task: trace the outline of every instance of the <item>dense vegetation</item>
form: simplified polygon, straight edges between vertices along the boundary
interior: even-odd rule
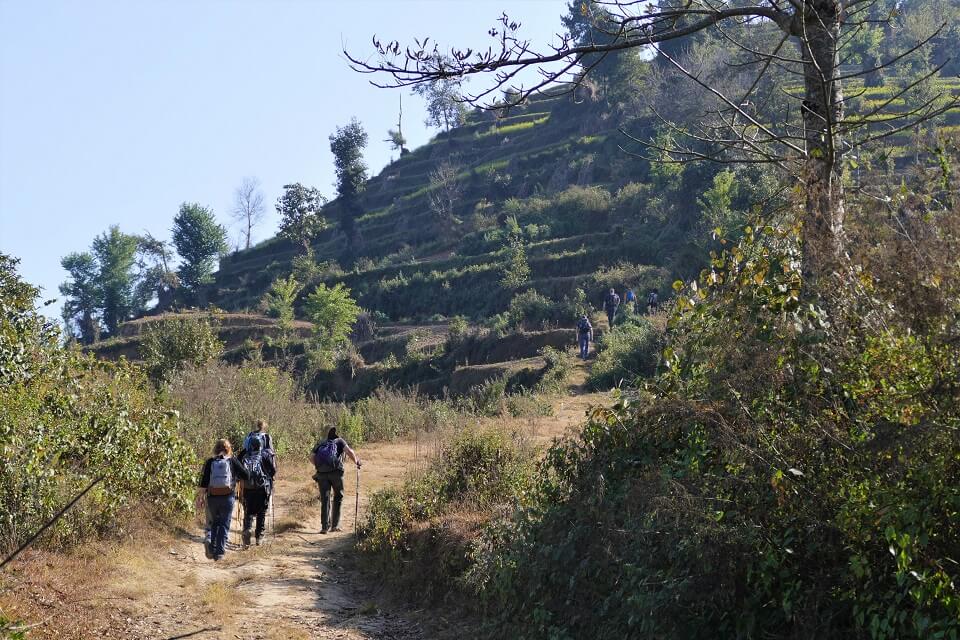
[[[960,273],[955,257],[960,239],[960,210],[944,206],[956,188],[928,190],[926,175],[914,191],[902,190],[888,206],[864,205],[855,213],[853,256],[817,304],[802,305],[796,227],[781,219],[747,230],[739,243],[728,243],[698,279],[680,288],[660,375],[592,415],[578,440],[555,445],[532,478],[533,488],[499,496],[497,509],[487,510],[485,529],[462,545],[464,560],[433,580],[469,594],[523,638],[699,637],[950,638],[960,632],[956,563],[960,467],[957,297]],[[371,515],[369,547],[407,558],[421,548],[408,541],[430,515],[384,507]],[[394,502],[414,504],[420,488],[409,486]],[[392,518],[392,538],[379,530],[383,516]],[[467,460],[462,474],[477,472]]]

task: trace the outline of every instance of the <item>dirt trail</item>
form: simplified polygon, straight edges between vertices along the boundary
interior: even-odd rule
[[[96,635],[80,632],[75,637],[149,638],[174,640],[183,638],[256,640],[314,638],[408,640],[442,637],[443,621],[432,621],[424,614],[395,610],[370,576],[365,576],[353,544],[356,477],[353,468],[347,469],[341,533],[321,535],[317,490],[310,478],[312,470],[305,461],[281,460],[275,511],[276,533],[262,546],[241,551],[233,547],[222,561],[215,563],[204,557],[199,519],[190,530],[182,529],[156,541],[156,535],[148,536],[142,549],[127,543],[111,550],[114,557],[100,560],[106,568],[90,599],[102,621]],[[436,440],[421,440],[365,445],[358,450],[363,460],[360,512],[362,520],[368,496],[381,487],[397,484],[408,471],[425,462]],[[553,416],[498,420],[525,433],[536,443],[544,444],[582,422],[587,406],[603,401],[603,395],[585,393],[586,367],[578,361],[568,394],[553,399]],[[38,637],[68,637],[58,632],[56,616],[34,635]],[[238,542],[237,522],[234,518],[230,541]]]

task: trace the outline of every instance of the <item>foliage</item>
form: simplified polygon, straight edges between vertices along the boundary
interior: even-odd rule
[[[352,118],[348,125],[336,128],[336,132],[329,137],[331,151],[334,157],[336,184],[341,212],[341,227],[351,244],[355,235],[355,218],[363,212],[358,200],[363,192],[367,181],[367,167],[363,159],[363,151],[368,142],[368,135],[357,118]]]
[[[570,377],[573,366],[573,357],[566,351],[547,346],[540,351],[546,363],[543,374],[537,388],[540,392],[555,393],[562,392]]]
[[[38,545],[69,546],[95,534],[113,534],[122,531],[132,509],[152,508],[170,513],[188,509],[192,495],[192,456],[179,439],[177,416],[156,403],[152,389],[137,370],[124,362],[116,364],[101,362],[76,350],[60,347],[57,333],[33,307],[37,290],[21,281],[16,272],[16,260],[0,254],[0,412],[4,417],[0,431],[0,511],[0,548],[11,550],[42,526],[53,514],[99,476],[104,480],[50,529]]]
[[[596,345],[597,357],[591,369],[589,384],[594,389],[608,389],[622,383],[632,387],[638,380],[654,375],[658,363],[660,351],[663,347],[663,335],[647,318],[636,314],[627,315],[623,322],[601,336]]]
[[[70,279],[59,286],[60,293],[66,298],[63,309],[63,314],[68,332],[73,330],[74,325],[78,326],[80,338],[85,345],[98,341],[100,330],[100,320],[95,315],[101,304],[102,296],[99,285],[96,261],[90,252],[68,254],[61,261],[61,266],[70,274]]]
[[[530,268],[527,259],[523,239],[514,235],[509,239],[506,251],[506,260],[502,269],[501,285],[506,289],[515,291],[526,285],[530,277]]]
[[[284,185],[284,194],[278,198],[275,208],[280,217],[279,230],[280,235],[303,247],[303,252],[309,254],[313,240],[327,227],[327,222],[321,212],[322,208],[326,203],[326,198],[315,188],[305,186],[299,183]]]
[[[710,268],[695,282],[680,284],[671,340],[664,354],[666,371],[642,391],[626,393],[613,408],[595,410],[577,442],[559,444],[549,453],[539,476],[532,506],[510,519],[493,522],[477,546],[469,583],[523,637],[544,637],[554,628],[571,637],[692,637],[947,638],[960,632],[952,541],[956,537],[960,444],[955,435],[960,419],[953,382],[960,357],[954,321],[960,272],[942,257],[956,252],[960,215],[951,211],[911,223],[911,233],[926,237],[924,257],[892,263],[898,241],[889,219],[863,212],[858,246],[868,251],[840,279],[850,278],[819,304],[801,305],[798,232],[793,226],[746,228],[742,242],[714,254]],[[916,274],[937,277],[921,290],[930,305],[893,304],[887,296]],[[605,614],[609,632],[567,606],[571,600]]]
[[[348,342],[350,331],[361,311],[350,294],[350,290],[339,283],[331,288],[321,283],[305,300],[305,312],[313,324],[318,344],[323,351],[331,352]]]
[[[247,433],[254,429],[258,419],[266,420],[276,451],[283,456],[304,456],[324,432],[327,416],[322,407],[307,400],[296,379],[288,373],[275,368],[248,364],[238,367],[213,361],[203,366],[186,368],[174,376],[164,390],[168,402],[179,411],[183,427],[183,434],[193,452],[199,457],[208,456],[217,438],[227,437],[237,448]]]
[[[170,380],[172,375],[188,366],[201,366],[219,357],[223,351],[223,345],[208,319],[176,318],[148,324],[143,332],[140,344],[140,356],[149,377],[158,385]]]
[[[464,123],[467,112],[467,108],[462,99],[461,92],[461,82],[456,79],[445,79],[427,83],[414,85],[413,92],[423,98],[426,102],[427,116],[425,123],[428,127],[442,128],[445,132]]]
[[[183,292],[193,301],[198,301],[202,288],[211,282],[216,259],[227,251],[226,230],[217,222],[212,210],[195,203],[184,202],[173,220],[172,241],[182,261],[178,273]]]
[[[452,558],[450,565],[439,560],[441,555],[431,542],[436,540],[432,531],[424,531],[424,525],[453,512],[494,509],[516,496],[524,493],[529,485],[531,466],[528,450],[512,441],[509,434],[494,430],[467,429],[444,441],[436,455],[431,458],[425,470],[409,476],[401,487],[380,490],[372,495],[368,516],[361,529],[361,549],[382,559],[395,569],[394,579],[415,587],[414,591],[422,600],[448,592],[466,566],[462,560],[465,549],[454,548],[452,552],[441,554]]]
[[[288,328],[294,317],[294,303],[302,287],[292,274],[287,277],[275,279],[265,298],[268,316],[278,319],[283,327]]]
[[[94,239],[91,249],[98,267],[96,288],[102,311],[102,319],[108,331],[114,336],[120,323],[129,319],[135,313],[141,310],[143,301],[136,300],[134,267],[138,241],[135,236],[122,233],[117,226],[111,226],[109,230]]]

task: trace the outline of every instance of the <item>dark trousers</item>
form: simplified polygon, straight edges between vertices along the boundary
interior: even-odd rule
[[[248,536],[254,519],[256,519],[255,536],[261,538],[264,531],[266,518],[269,502],[269,493],[263,489],[244,489],[243,497],[244,503],[243,532]]]
[[[614,319],[616,314],[617,308],[613,307],[614,308],[608,308],[607,313],[608,321],[608,325],[611,329],[614,323]]]
[[[339,526],[340,515],[344,489],[343,469],[329,472],[318,472],[315,477],[319,485],[321,505],[321,523],[323,529],[335,528]],[[330,511],[330,495],[332,489],[333,495],[332,515]]]
[[[212,549],[212,555],[216,558],[224,555],[226,548],[226,544],[230,528],[230,523],[235,502],[235,498],[233,494],[222,496],[215,496],[211,495],[207,497],[207,506],[208,524],[210,531],[210,541]]]

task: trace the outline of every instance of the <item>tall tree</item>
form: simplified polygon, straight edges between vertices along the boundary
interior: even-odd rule
[[[357,71],[387,74],[392,79],[378,86],[411,87],[419,91],[440,81],[454,81],[473,74],[493,74],[494,84],[469,98],[482,103],[498,89],[512,85],[522,70],[534,68],[541,73],[533,84],[519,89],[519,99],[550,85],[572,79],[578,82],[591,72],[584,62],[630,49],[646,48],[708,93],[717,104],[710,118],[705,118],[698,132],[675,126],[676,131],[693,136],[696,144],[673,150],[678,160],[703,160],[773,162],[792,172],[804,187],[805,201],[801,233],[805,282],[814,291],[818,277],[832,272],[844,255],[844,222],[845,198],[842,175],[844,150],[906,129],[956,106],[957,102],[932,99],[902,113],[881,113],[882,108],[849,119],[845,117],[842,85],[847,77],[841,71],[841,53],[852,33],[871,24],[870,8],[876,3],[866,0],[751,0],[736,3],[701,0],[661,0],[639,4],[631,0],[613,0],[603,4],[609,14],[603,29],[610,39],[579,42],[570,33],[545,51],[519,35],[520,25],[505,15],[490,33],[497,43],[486,50],[451,48],[447,53],[425,40],[409,47],[393,42],[373,41],[381,58],[375,61],[345,53]],[[686,69],[666,45],[708,31],[738,48],[746,64],[756,70],[756,80],[731,96]],[[761,113],[756,105],[767,99],[756,96],[762,80],[770,69],[799,76],[803,88],[793,94],[798,108],[783,114]],[[737,38],[738,29],[779,30],[779,35],[756,47]],[[895,61],[898,56],[855,74],[864,77]],[[897,55],[903,57],[925,43],[924,39],[914,47]],[[913,87],[909,86],[890,97],[895,100]],[[800,113],[800,122],[792,114]]]
[[[253,228],[262,221],[266,211],[264,203],[264,195],[261,189],[259,180],[254,177],[245,177],[234,193],[234,206],[232,212],[233,219],[240,223],[245,243],[246,249],[250,249]]]
[[[70,279],[60,285],[59,290],[66,298],[63,309],[63,317],[71,333],[75,325],[79,332],[80,340],[85,344],[91,344],[99,340],[100,328],[100,319],[96,316],[101,305],[102,296],[99,284],[97,262],[90,252],[75,253],[67,254],[61,261],[62,267],[69,273]]]
[[[216,258],[227,251],[227,233],[223,226],[218,224],[211,210],[196,203],[183,203],[174,219],[172,231],[172,241],[182,261],[178,271],[182,291],[194,302],[200,301],[203,286],[211,282]]]
[[[410,152],[406,148],[407,140],[402,132],[402,94],[400,94],[400,103],[399,108],[397,128],[388,130],[388,137],[385,141],[390,143],[392,149],[399,151],[401,157]]]
[[[92,245],[92,252],[98,266],[97,278],[99,286],[103,322],[111,335],[115,335],[120,324],[142,310],[136,302],[136,275],[134,270],[138,241],[136,236],[122,233],[117,226],[111,226],[108,231],[95,238]]]
[[[414,85],[413,92],[425,99],[427,111],[426,125],[448,131],[464,122],[467,112],[461,91],[461,82],[454,78],[438,78],[431,81]]]
[[[359,198],[366,185],[367,177],[367,166],[363,159],[363,151],[368,141],[368,135],[357,118],[352,118],[350,123],[343,127],[337,127],[336,132],[329,137],[331,151],[334,156],[336,176],[336,186],[340,202],[341,227],[348,239],[348,243],[352,246],[356,236],[355,219],[362,211]]]
[[[281,235],[302,246],[304,254],[310,255],[311,251],[311,243],[327,226],[327,222],[322,213],[322,208],[327,202],[326,198],[314,187],[307,187],[299,183],[284,185],[284,193],[277,201],[275,207],[281,219],[279,229]]]
[[[170,308],[173,302],[176,290],[179,286],[179,279],[171,265],[174,257],[173,250],[169,242],[160,240],[148,232],[139,237],[138,256],[138,262],[140,270],[140,276],[137,288],[139,292],[139,296],[145,303],[155,297],[157,301],[156,309],[162,311]]]

